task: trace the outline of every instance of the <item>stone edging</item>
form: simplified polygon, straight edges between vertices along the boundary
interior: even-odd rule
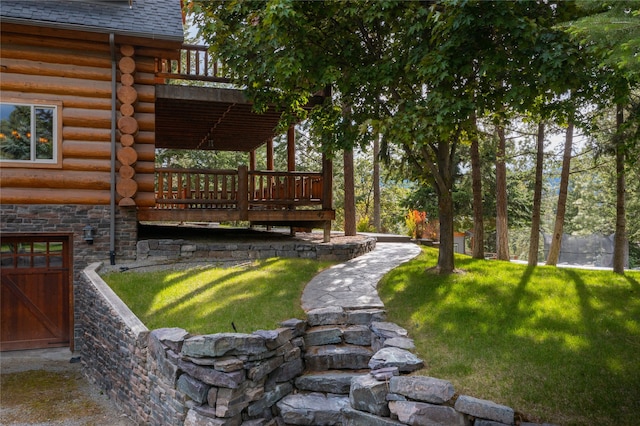
[[[296,258],[302,258],[343,262],[362,255],[375,249],[376,237],[366,237],[359,241],[335,244],[331,243],[316,243],[300,240],[293,241],[261,242],[197,242],[184,239],[160,239],[140,240],[137,244],[137,261],[226,261],[240,261],[260,259],[275,257]]]

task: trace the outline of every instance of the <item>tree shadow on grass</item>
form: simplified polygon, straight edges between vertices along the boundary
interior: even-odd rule
[[[458,392],[502,403],[529,414],[531,420],[570,424],[598,424],[609,425],[632,424],[640,407],[640,335],[640,309],[635,276],[626,278],[632,290],[611,273],[579,272],[546,267],[527,267],[474,260],[455,261],[470,272],[467,276],[446,277],[426,276],[416,264],[394,271],[384,285],[385,302],[390,319],[409,329],[411,337],[415,339],[418,352],[428,367],[421,373],[453,381]]]
[[[640,293],[640,283],[634,278],[628,274],[627,273],[624,277],[630,284],[633,289],[636,293]]]
[[[158,281],[147,284],[149,291],[144,296],[130,302],[124,296],[123,299],[149,328],[180,326],[192,333],[233,331],[232,321],[244,331],[251,332],[256,329],[247,330],[262,317],[273,317],[274,306],[277,315],[279,307],[283,314],[301,310],[299,306],[300,290],[294,279],[279,280],[280,273],[310,273],[301,268],[283,266],[279,269],[277,262],[287,262],[280,259],[268,259],[260,262],[260,267],[239,268],[235,266],[212,280],[205,268],[186,271],[176,274],[172,273],[170,279],[160,280],[161,274],[151,275]],[[315,274],[318,263],[314,266],[305,268]],[[179,324],[194,324],[191,328]]]
[[[154,300],[164,292],[175,286],[194,279],[198,276],[206,272],[209,268],[203,267],[197,267],[178,271],[171,270],[167,271],[158,271],[149,273],[129,272],[123,273],[129,275],[130,281],[126,286],[135,286],[135,288],[127,288],[122,284],[118,284],[114,286],[121,295],[126,303],[130,303],[135,310],[144,316],[149,314],[154,304]],[[188,300],[196,297],[208,289],[203,286],[199,286],[190,292],[184,294],[172,303],[166,305],[160,310],[153,313],[161,315],[167,310]],[[237,266],[232,268],[225,268],[226,272],[222,274],[220,278],[209,284],[213,285],[219,285],[242,274],[247,272],[246,269],[239,269]],[[143,292],[146,297],[132,297]],[[273,262],[273,260],[268,260],[263,264],[267,266]],[[117,282],[119,277],[114,274],[112,279]],[[129,290],[134,290],[134,294],[130,298]]]

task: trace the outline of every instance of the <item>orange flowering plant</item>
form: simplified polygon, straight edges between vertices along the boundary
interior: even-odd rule
[[[424,233],[427,222],[427,213],[423,211],[422,212],[414,209],[413,210],[409,210],[405,218],[406,225],[409,231],[409,235],[415,238],[422,238]]]

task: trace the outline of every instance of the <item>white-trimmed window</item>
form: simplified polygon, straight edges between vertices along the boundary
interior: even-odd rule
[[[32,165],[56,165],[59,161],[59,151],[58,134],[59,124],[58,120],[59,106],[54,103],[41,103],[1,102],[0,107],[0,161],[5,165],[15,164]]]

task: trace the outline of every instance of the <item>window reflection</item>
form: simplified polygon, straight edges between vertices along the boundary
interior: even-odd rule
[[[0,160],[27,161],[49,161],[54,159],[54,125],[56,108],[49,106],[23,105],[6,103],[0,103]]]

